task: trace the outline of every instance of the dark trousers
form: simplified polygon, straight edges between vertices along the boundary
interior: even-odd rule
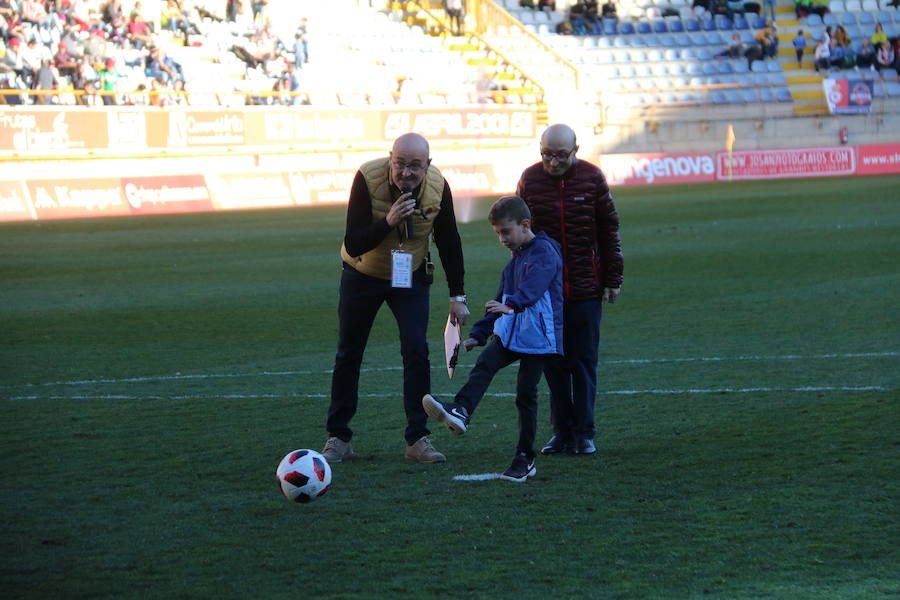
[[[503,368],[518,360],[520,364],[518,369],[515,404],[518,412],[519,435],[517,445],[517,452],[522,452],[531,457],[535,456],[534,444],[537,427],[537,388],[548,355],[524,354],[505,349],[499,339],[495,336],[480,355],[471,371],[467,382],[455,397],[455,402],[465,407],[471,416],[482,399],[495,375]]]
[[[551,423],[555,434],[570,439],[593,439],[595,434],[595,406],[600,323],[602,312],[602,305],[600,299],[569,301],[564,304],[564,325],[563,342],[565,355],[548,360],[544,372],[550,391],[550,409]]]
[[[371,329],[377,313],[383,303],[387,303],[396,320],[400,336],[400,349],[403,362],[403,399],[407,422],[405,438],[410,445],[429,432],[426,426],[427,416],[422,406],[422,397],[430,391],[430,367],[426,335],[429,316],[429,285],[423,268],[414,272],[412,288],[392,288],[390,282],[365,275],[345,264],[342,273],[338,311],[339,317],[339,339],[332,381],[331,402],[327,415],[326,429],[330,435],[349,442],[353,434],[349,424],[357,409],[360,367]]]

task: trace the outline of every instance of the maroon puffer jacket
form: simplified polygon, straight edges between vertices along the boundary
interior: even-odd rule
[[[517,194],[525,200],[532,213],[532,227],[535,232],[544,231],[561,244],[564,266],[564,296],[566,300],[581,300],[602,297],[603,287],[620,288],[623,278],[623,261],[619,233],[619,218],[603,173],[597,166],[579,159],[562,177],[556,178],[547,174],[540,162],[528,167],[522,174],[517,187]]]

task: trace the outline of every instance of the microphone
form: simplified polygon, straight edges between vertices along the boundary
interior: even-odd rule
[[[410,215],[406,217],[406,233],[407,239],[414,239],[414,214],[410,214]],[[401,190],[404,194],[409,193],[413,190],[408,184],[403,186]]]

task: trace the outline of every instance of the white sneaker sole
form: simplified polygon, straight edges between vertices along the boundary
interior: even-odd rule
[[[430,417],[442,423],[455,435],[462,435],[467,431],[467,427],[464,422],[445,410],[440,402],[433,398],[430,394],[426,394],[423,398],[423,408]]]
[[[501,474],[500,479],[513,482],[520,483],[527,481],[530,478],[536,476],[536,468],[532,467],[528,473],[524,477],[518,478],[505,475],[506,474]]]

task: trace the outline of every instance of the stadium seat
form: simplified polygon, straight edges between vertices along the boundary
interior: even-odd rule
[[[776,61],[766,61],[765,63],[768,73],[778,73],[783,71],[783,68],[780,62]]]
[[[877,13],[877,20],[886,26],[894,21],[894,17],[891,11],[886,10],[882,10]]]
[[[879,73],[880,76],[886,80],[892,80],[898,78],[898,73],[896,69],[890,68],[883,68]]]
[[[794,102],[788,87],[778,87],[776,90],[776,97],[779,102]]]
[[[742,98],[737,90],[731,89],[722,90],[727,104],[739,104],[743,103]]]
[[[687,33],[678,33],[676,34],[672,34],[674,37],[674,42],[676,46],[682,47],[693,46],[692,40]]]
[[[626,38],[630,46],[634,48],[646,48],[653,45],[653,44],[649,42],[647,35],[637,34]]]
[[[712,90],[709,95],[710,101],[714,104],[720,104],[718,105],[725,104],[727,101],[725,95],[723,91],[717,90]]]
[[[695,18],[688,18],[685,23],[685,29],[689,32],[695,32],[700,31],[700,22]]]
[[[862,8],[860,0],[845,0],[844,6],[847,12],[855,12],[857,13],[862,12]]]
[[[734,28],[740,30],[745,30],[751,28],[747,20],[743,15],[739,14],[735,14],[733,22],[734,24]]]
[[[894,81],[890,81],[885,84],[886,91],[888,96],[892,97],[900,97],[900,82]]]
[[[734,73],[749,73],[749,68],[746,61],[740,60],[733,63],[732,66]]]
[[[625,48],[629,46],[626,40],[623,36],[616,36],[613,40],[613,47],[618,48]]]
[[[725,42],[722,36],[719,32],[715,31],[706,32],[706,42],[708,45],[723,46]]]
[[[655,33],[664,33],[669,31],[668,27],[665,21],[660,19],[652,22],[652,28]]]
[[[748,30],[739,32],[740,40],[746,44],[754,43],[755,39],[754,33]],[[724,44],[724,38],[723,41]]]
[[[656,48],[648,50],[647,54],[647,58],[648,62],[660,62],[664,60],[664,55],[662,50]]]
[[[875,19],[872,13],[864,12],[859,15],[858,22],[860,26],[867,25],[874,25]]]
[[[635,67],[635,76],[643,78],[651,77],[653,74],[651,69],[649,65],[645,64],[642,64]]]
[[[651,24],[646,21],[639,21],[637,25],[637,32],[640,34],[645,34],[652,32]]]
[[[659,46],[666,47],[674,47],[677,45],[675,39],[673,35],[669,33],[657,34],[657,42]]]
[[[635,33],[634,24],[630,21],[619,21],[618,32],[621,35],[631,35]]]
[[[752,25],[753,29],[757,30],[766,27],[767,23],[765,17],[759,15],[755,15],[752,19]]]
[[[721,31],[729,31],[735,28],[732,20],[727,17],[720,15],[716,15],[715,19],[716,23],[717,29]]]
[[[716,31],[716,24],[714,19],[710,18],[703,21],[702,26],[703,30],[708,32],[712,31]]]
[[[702,72],[706,75],[713,75],[717,73],[717,67],[713,62],[707,61],[702,64]]]
[[[667,61],[675,61],[681,59],[681,53],[678,49],[670,48],[664,51],[663,59]]]
[[[669,23],[669,31],[675,33],[679,33],[684,31],[685,29],[682,22],[679,18],[673,18]]]
[[[686,68],[686,72],[690,75],[703,75],[703,70],[700,64],[696,63],[690,63]]]
[[[713,56],[712,52],[709,48],[704,47],[697,49],[696,54],[698,60],[704,61],[708,61],[712,60]]]
[[[778,85],[787,85],[787,79],[784,73],[780,72],[781,73],[769,73],[768,77],[768,81],[773,84]]]
[[[717,72],[720,74],[730,74],[732,71],[732,66],[730,62],[726,61],[718,61],[714,64],[716,64]]]
[[[874,13],[878,11],[880,7],[879,6],[877,0],[862,0],[862,11]]]
[[[696,60],[698,55],[698,51],[692,48],[686,48],[681,51],[681,60]]]
[[[843,0],[831,0],[829,3],[829,11],[832,13],[840,13],[845,12],[845,6]]]
[[[761,102],[772,103],[777,102],[777,98],[774,91],[769,88],[761,88],[759,92]]]
[[[617,23],[615,19],[603,19],[603,31],[604,35],[615,35],[617,32]]]
[[[751,72],[756,73],[763,73],[767,72],[766,62],[762,60],[756,60],[752,62],[751,68]]]
[[[810,13],[806,20],[806,27],[817,27],[823,25],[823,20],[821,16],[815,13]]]
[[[612,47],[610,40],[610,38],[606,37],[600,37],[597,42],[598,48],[603,49],[607,49]]]
[[[845,26],[857,25],[857,21],[856,14],[847,12],[845,13],[839,13],[840,17],[839,19],[834,13],[830,13],[826,14],[822,21],[824,25],[834,27],[839,23]]]

